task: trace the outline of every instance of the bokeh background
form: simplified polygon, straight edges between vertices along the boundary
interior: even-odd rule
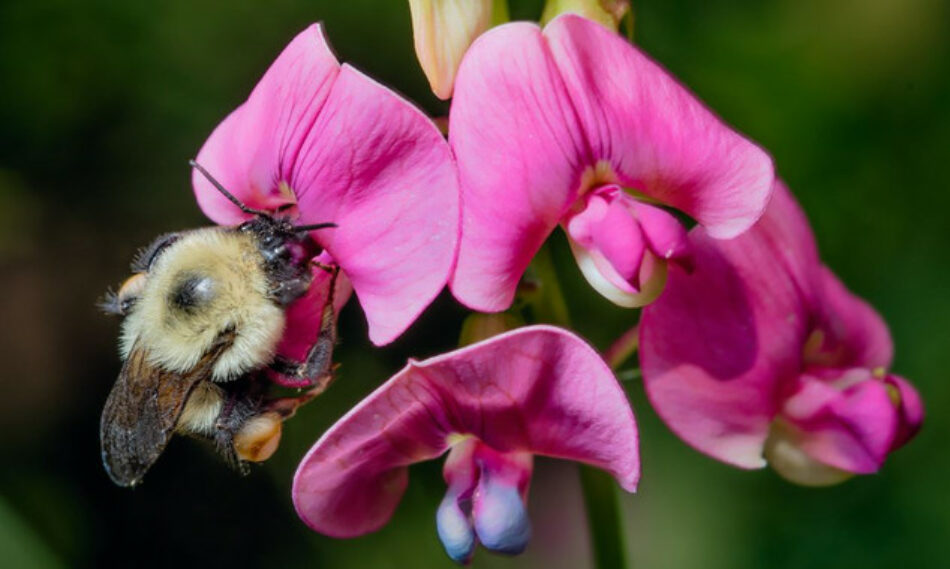
[[[451,348],[465,312],[444,295],[400,341],[381,350],[370,347],[360,309],[352,302],[341,318],[341,379],[286,427],[282,448],[272,460],[242,479],[199,442],[176,439],[138,490],[112,487],[99,463],[98,422],[102,404],[120,367],[115,346],[117,322],[95,312],[94,300],[122,279],[133,252],[160,232],[206,224],[191,196],[187,163],[219,120],[241,101],[285,43],[311,21],[323,20],[338,55],[438,115],[447,109],[430,94],[413,55],[408,5],[400,0],[166,0],[161,2],[4,0],[0,5],[0,540],[3,567],[451,567],[436,538],[433,512],[444,491],[437,462],[414,467],[409,492],[390,525],[374,535],[341,542],[309,532],[293,513],[288,488],[297,460],[328,425],[412,356],[423,357]],[[642,428],[643,482],[639,494],[622,498],[629,555],[636,568],[950,567],[950,454],[947,443],[950,403],[950,223],[950,192],[944,174],[950,158],[950,8],[944,0],[641,0],[636,2],[636,42],[683,80],[729,122],[768,148],[812,220],[825,259],[852,289],[869,300],[887,317],[897,344],[896,371],[915,381],[927,403],[928,421],[917,440],[890,458],[881,473],[828,489],[806,490],[787,484],[769,471],[744,472],[719,464],[685,447],[656,418],[636,381],[627,384]],[[474,567],[587,568],[589,552],[576,471],[571,464],[542,460],[530,496],[536,535],[524,557],[509,559],[478,552]],[[634,314],[615,309],[584,285],[562,239],[553,246],[579,330],[600,348],[633,323]],[[537,19],[541,1],[513,1],[514,18]]]

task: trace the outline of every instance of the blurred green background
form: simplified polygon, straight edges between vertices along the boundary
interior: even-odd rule
[[[138,490],[113,487],[99,465],[99,412],[120,366],[116,352],[117,322],[95,312],[95,298],[122,279],[133,252],[160,232],[206,224],[192,199],[187,163],[219,120],[242,100],[283,45],[311,21],[324,20],[337,55],[440,115],[447,109],[431,95],[414,59],[407,3],[399,0],[303,1],[168,0],[161,2],[4,0],[0,5],[0,450],[0,565],[7,567],[451,567],[436,538],[433,512],[444,491],[437,462],[414,467],[409,491],[391,524],[375,535],[338,542],[309,532],[293,513],[288,488],[297,460],[328,425],[412,356],[423,357],[451,348],[465,312],[445,296],[397,343],[379,351],[369,345],[360,308],[351,302],[341,318],[341,379],[286,427],[282,448],[272,460],[242,479],[199,442],[176,439]],[[890,458],[883,471],[830,489],[806,490],[787,484],[768,471],[744,472],[719,464],[685,447],[657,420],[637,383],[628,385],[642,430],[643,480],[639,494],[622,498],[631,564],[637,568],[950,567],[950,455],[947,444],[950,403],[950,284],[950,192],[943,173],[950,158],[950,6],[944,0],[736,0],[723,2],[647,0],[636,2],[636,41],[736,127],[767,147],[812,220],[824,257],[854,291],[870,300],[890,322],[897,347],[895,371],[915,381],[926,401],[929,419],[917,440]],[[531,496],[535,536],[526,555],[512,560],[478,552],[474,567],[587,568],[589,552],[576,470],[569,464],[544,459],[538,465]],[[615,309],[584,285],[562,239],[554,240],[557,261],[580,331],[601,348],[632,323],[633,314]],[[537,19],[541,1],[512,2],[513,17]]]

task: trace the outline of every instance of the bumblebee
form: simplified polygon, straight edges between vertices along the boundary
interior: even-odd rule
[[[106,402],[100,424],[102,460],[109,477],[120,486],[136,486],[175,433],[210,439],[228,461],[246,471],[246,463],[267,460],[278,446],[282,421],[294,413],[297,407],[323,391],[332,379],[332,353],[336,339],[332,297],[337,269],[323,268],[331,272],[330,294],[322,310],[321,327],[304,361],[291,361],[275,355],[285,327],[287,308],[308,291],[312,281],[312,259],[322,251],[308,232],[336,226],[331,223],[296,226],[278,209],[274,214],[249,208],[225,189],[203,168],[192,160],[192,164],[224,195],[252,219],[233,227],[211,227],[162,235],[140,252],[131,265],[133,275],[113,294],[108,294],[101,305],[105,312],[122,317],[120,347],[123,366]],[[267,367],[310,387],[298,397],[268,398]]]

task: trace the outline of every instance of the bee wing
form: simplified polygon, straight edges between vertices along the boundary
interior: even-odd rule
[[[103,465],[111,479],[120,486],[135,486],[160,455],[174,432],[176,424],[194,387],[201,381],[210,378],[214,363],[227,344],[219,341],[213,349],[206,353],[194,368],[184,373],[172,372],[150,363],[148,351],[136,345],[131,351],[105,404],[100,425],[100,436]]]

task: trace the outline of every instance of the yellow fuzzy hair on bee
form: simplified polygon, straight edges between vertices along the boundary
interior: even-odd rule
[[[208,228],[190,232],[167,247],[148,272],[147,281],[134,310],[123,322],[120,347],[123,358],[127,358],[135,344],[147,350],[151,364],[175,372],[191,370],[222,333],[233,330],[233,344],[223,352],[214,365],[211,379],[218,382],[233,379],[272,360],[285,326],[285,314],[269,297],[267,276],[262,265],[262,258],[252,234],[219,228]],[[185,294],[190,303],[175,302]]]

